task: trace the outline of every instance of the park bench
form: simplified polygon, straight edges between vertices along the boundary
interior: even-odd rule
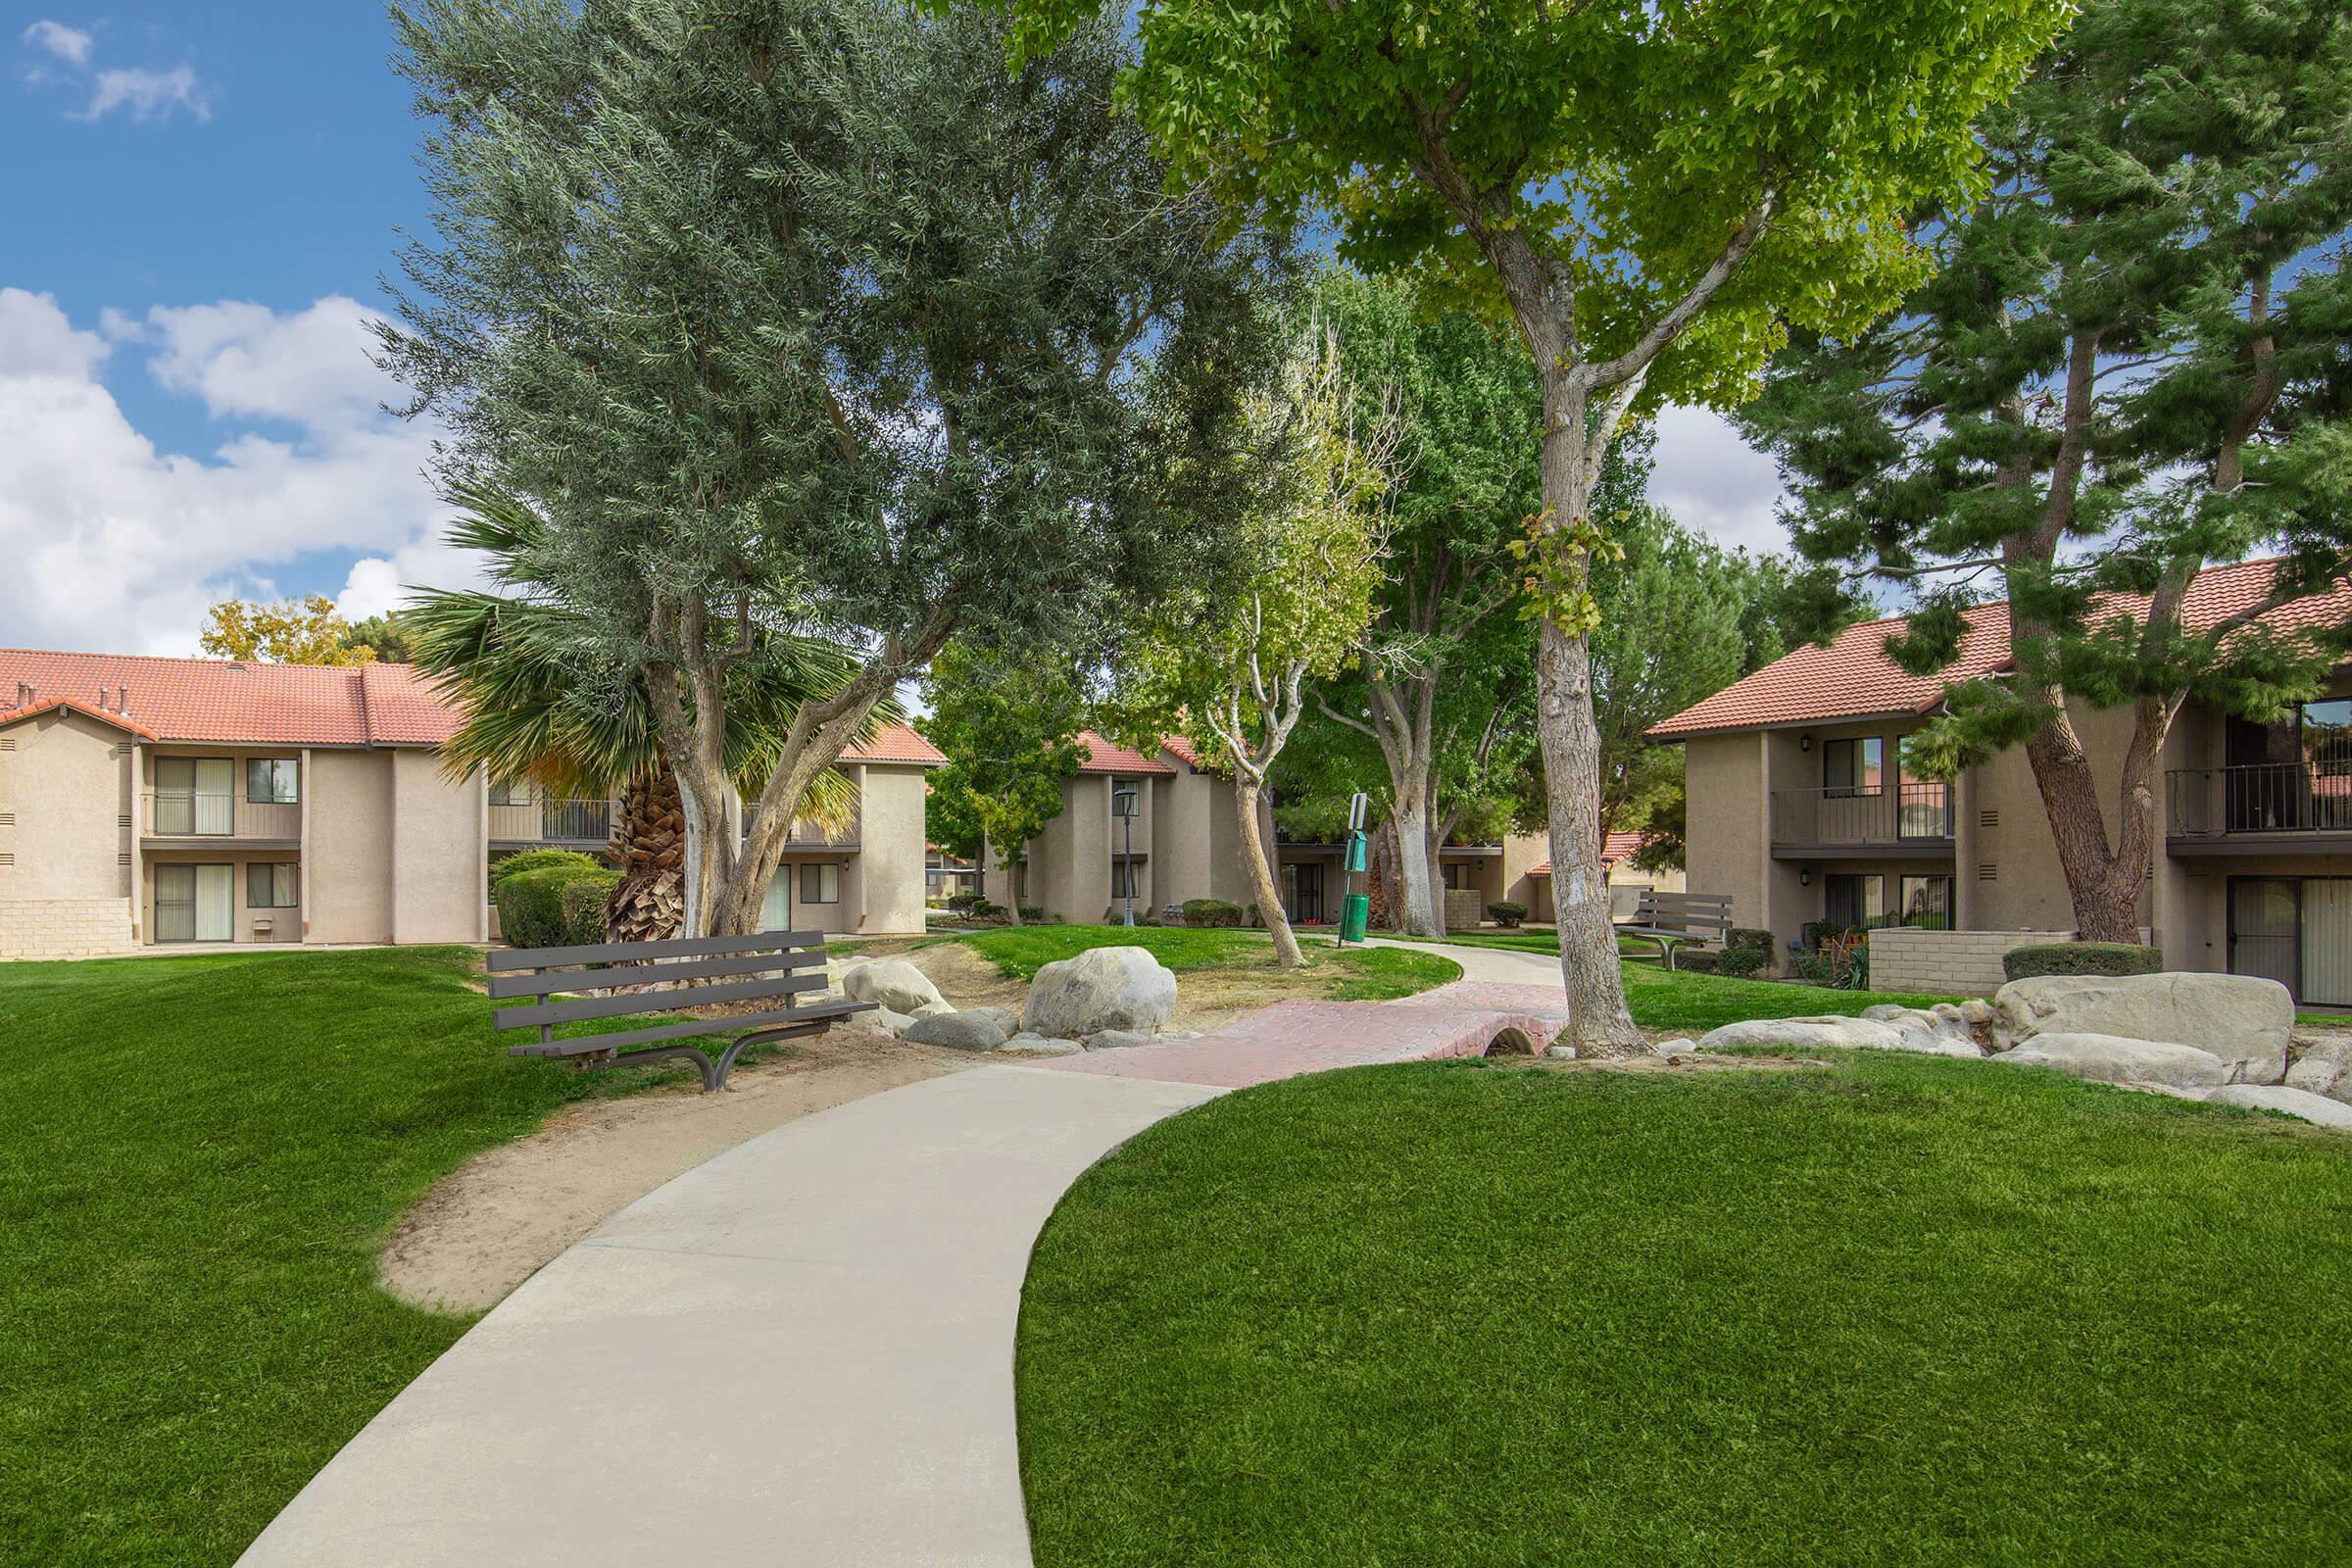
[[[1675,947],[1685,942],[1726,941],[1733,924],[1731,896],[1665,892],[1643,889],[1632,923],[1616,926],[1617,934],[1656,941],[1666,969],[1673,970]]]
[[[493,1014],[495,1029],[536,1028],[538,1040],[509,1049],[512,1055],[567,1058],[584,1069],[635,1064],[672,1057],[691,1057],[700,1068],[705,1093],[721,1089],[738,1054],[749,1045],[820,1032],[837,1017],[871,1009],[877,1004],[824,997],[806,1004],[799,998],[827,991],[824,940],[819,932],[767,932],[754,935],[489,952],[486,961],[488,993],[494,1001],[532,997],[532,1004],[501,1007]],[[662,1013],[726,1003],[773,1004],[741,1012],[558,1039],[555,1026],[573,1022]],[[700,1047],[665,1042],[738,1034],[715,1057]]]

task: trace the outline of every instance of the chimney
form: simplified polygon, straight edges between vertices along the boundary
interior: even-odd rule
[[[127,685],[123,684],[119,688],[118,705],[117,712],[123,716],[128,716],[129,712],[127,691]]]

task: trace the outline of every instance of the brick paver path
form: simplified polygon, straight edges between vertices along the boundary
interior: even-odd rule
[[[1041,1061],[1036,1065],[1057,1071],[1235,1088],[1334,1068],[1397,1061],[1542,1052],[1565,1021],[1568,1013],[1559,988],[1466,979],[1396,1003],[1293,1002],[1278,1003],[1208,1035]]]

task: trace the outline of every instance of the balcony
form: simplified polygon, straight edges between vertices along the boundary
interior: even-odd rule
[[[854,808],[847,822],[829,826],[813,818],[804,817],[794,820],[785,840],[788,846],[802,848],[856,849],[859,843],[862,810]],[[756,804],[744,808],[744,838],[748,840],[760,813]]]
[[[1850,787],[1774,792],[1771,798],[1771,839],[1774,856],[1785,858],[1898,858],[1916,856],[1942,858],[1953,854],[1953,814],[1948,784],[1915,781],[1900,784],[1890,791],[1883,787]]]
[[[575,798],[555,798],[519,804],[492,804],[489,808],[489,837],[493,842],[538,844],[603,846],[611,839],[612,819],[612,802],[605,799]]]
[[[2172,853],[2187,855],[2306,850],[2352,851],[2352,767],[2342,763],[2288,762],[2168,771],[2168,840]]]
[[[193,843],[222,841],[298,845],[302,831],[302,806],[294,802],[253,802],[234,792],[214,792],[183,789],[151,789],[142,791],[142,837],[149,843]]]

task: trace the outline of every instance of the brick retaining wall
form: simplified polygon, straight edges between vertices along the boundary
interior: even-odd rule
[[[1483,895],[1476,889],[1463,890],[1447,889],[1444,891],[1444,913],[1446,930],[1478,930],[1484,917]]]
[[[2015,947],[2072,941],[2072,932],[2029,931],[1938,931],[1916,928],[1886,928],[1872,932],[1869,943],[1872,991],[1958,995],[1989,995],[2005,983],[2003,956]]]
[[[0,900],[0,958],[70,957],[133,952],[131,901],[125,898]]]

